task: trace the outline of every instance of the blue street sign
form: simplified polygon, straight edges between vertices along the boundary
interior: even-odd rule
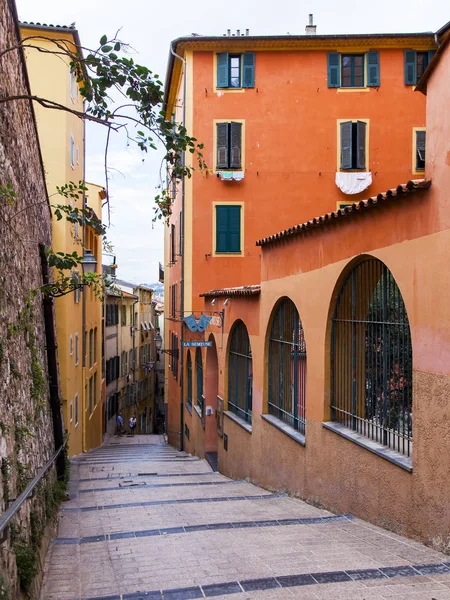
[[[212,347],[212,341],[184,341],[183,343],[183,347]]]

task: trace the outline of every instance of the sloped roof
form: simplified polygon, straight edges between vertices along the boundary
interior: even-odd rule
[[[260,294],[261,289],[261,285],[247,285],[249,286],[232,287],[228,288],[224,288],[212,290],[200,294],[200,297],[204,297],[206,298],[210,297],[233,296],[247,296],[256,295]]]
[[[261,239],[256,242],[256,246],[267,246],[280,240],[299,235],[306,231],[324,226],[330,223],[342,220],[350,215],[356,215],[366,210],[381,206],[403,197],[408,194],[420,189],[426,189],[431,185],[431,181],[426,179],[421,179],[417,180],[412,180],[405,184],[400,185],[370,198],[353,203],[350,205],[314,218],[310,220]]]

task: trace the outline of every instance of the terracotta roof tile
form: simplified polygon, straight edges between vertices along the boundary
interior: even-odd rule
[[[261,285],[248,285],[250,286],[245,286],[230,288],[225,288],[212,290],[200,294],[200,297],[204,297],[206,298],[210,297],[233,296],[247,296],[256,295],[260,294],[261,289]]]
[[[270,236],[260,239],[256,243],[257,246],[267,246],[280,240],[299,235],[306,231],[340,220],[352,214],[354,215],[362,212],[366,209],[369,209],[389,203],[396,199],[401,198],[419,189],[426,189],[431,185],[431,181],[426,179],[413,180],[373,197],[353,203],[350,205],[335,211],[328,213],[274,234]]]

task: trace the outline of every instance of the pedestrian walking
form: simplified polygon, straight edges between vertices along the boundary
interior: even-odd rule
[[[121,415],[121,413],[119,413],[117,417],[117,421],[116,425],[117,429],[116,433],[120,435],[121,434],[123,433],[123,429],[124,425],[123,419]]]
[[[136,423],[137,423],[135,415],[134,415],[130,418],[129,422],[130,434],[133,435],[134,435],[134,431],[136,427]]]

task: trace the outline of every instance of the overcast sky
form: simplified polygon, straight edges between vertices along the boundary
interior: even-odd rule
[[[136,50],[135,60],[147,66],[164,80],[170,43],[172,39],[193,33],[208,35],[222,35],[229,27],[232,31],[250,29],[250,35],[277,34],[303,34],[309,13],[313,13],[318,34],[435,31],[450,20],[449,0],[378,0],[374,2],[357,2],[353,0],[309,0],[229,0],[225,3],[212,1],[209,5],[199,1],[175,0],[168,2],[145,0],[16,0],[20,19],[49,24],[69,25],[75,22],[84,46],[95,46],[103,34],[112,35],[121,27],[120,37]],[[139,152],[129,150],[121,137],[112,143],[109,162],[112,168],[110,188],[111,202],[111,225],[108,236],[114,245],[119,267],[117,276],[137,283],[158,281],[158,262],[163,260],[163,228],[162,224],[152,225],[153,202],[159,178],[160,156],[157,152],[148,155],[144,163]],[[103,135],[97,126],[89,126],[87,134],[87,180],[104,185],[103,160]]]

